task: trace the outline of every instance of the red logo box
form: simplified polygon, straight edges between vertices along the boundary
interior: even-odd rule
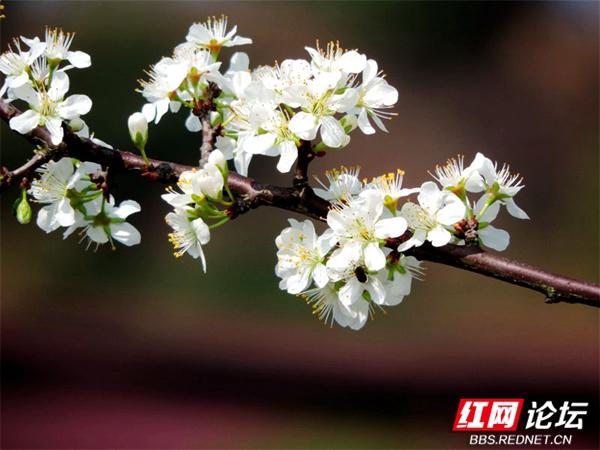
[[[524,400],[525,399],[461,399],[458,408],[452,431],[465,431],[469,432],[484,431],[516,431]]]

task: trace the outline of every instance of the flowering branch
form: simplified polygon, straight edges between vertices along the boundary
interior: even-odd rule
[[[71,85],[67,70],[90,67],[91,59],[87,53],[69,50],[74,36],[57,29],[47,29],[44,41],[22,37],[0,56],[0,71],[6,76],[0,91],[0,117],[38,148],[31,159],[16,170],[1,169],[1,189],[18,184],[21,192],[14,211],[19,223],[29,223],[33,215],[29,199],[45,205],[38,210],[36,224],[47,233],[63,228],[64,238],[77,231],[91,244],[134,245],[141,243],[141,234],[126,218],[142,209],[136,201],[126,200],[117,205],[110,189],[111,178],[120,173],[133,173],[168,186],[161,198],[173,208],[164,218],[173,231],[168,235],[177,257],[187,254],[207,267],[203,248],[210,240],[212,232],[236,217],[260,206],[274,206],[328,223],[320,236],[310,220],[294,221],[275,238],[278,262],[275,268],[281,290],[304,297],[321,320],[360,330],[379,307],[398,305],[410,292],[413,279],[422,277],[421,261],[432,261],[467,270],[542,292],[549,302],[567,302],[599,306],[600,286],[553,274],[482,251],[481,246],[501,251],[509,247],[509,232],[491,226],[502,207],[517,219],[530,219],[513,199],[523,187],[521,177],[479,153],[467,168],[461,156],[435,168],[434,179],[412,189],[402,188],[403,171],[361,181],[358,168],[342,168],[327,172],[327,184],[311,188],[308,172],[311,161],[333,149],[344,149],[356,128],[367,135],[386,130],[383,120],[396,115],[388,110],[398,101],[398,91],[388,83],[376,62],[355,50],[347,51],[332,42],[325,49],[306,47],[310,60],[298,59],[250,69],[248,55],[240,51],[232,55],[228,70],[222,70],[219,55],[223,48],[252,43],[250,39],[237,36],[235,27],[227,32],[227,19],[222,17],[191,25],[185,42],[175,47],[171,57],[164,57],[147,71],[148,79],[140,82],[145,104],[127,120],[130,136],[139,154],[119,150],[95,137],[81,117],[91,110],[92,100],[85,95],[66,95]],[[158,123],[165,113],[188,109],[185,128],[202,136],[198,167],[147,158],[148,123]],[[278,157],[277,171],[292,174],[291,187],[260,184],[247,176],[253,155]],[[10,104],[16,100],[28,106],[23,113]],[[407,198],[416,193],[416,202]]]
[[[600,286],[549,272],[484,251],[478,247],[449,244],[438,248],[426,244],[406,252],[421,260],[434,262],[474,272],[543,293],[548,303],[566,302],[600,307]],[[97,163],[108,168],[113,173],[137,173],[147,179],[173,185],[182,173],[190,171],[193,167],[172,162],[149,159],[148,165],[141,156],[133,153],[105,147],[67,131],[63,142],[57,146],[51,146],[49,135],[45,128],[38,127],[25,136],[28,140],[56,149],[54,153],[38,153],[22,166],[3,175],[1,186],[2,190],[18,184],[22,178],[30,175],[39,167],[53,157],[68,156]],[[236,173],[229,173],[228,180],[232,192],[240,196],[240,202],[232,211],[233,217],[260,206],[271,206],[292,211],[324,222],[331,204],[299,186],[289,187],[262,184]],[[6,122],[21,112],[0,98],[0,116]],[[395,249],[401,239],[389,241],[388,246]]]

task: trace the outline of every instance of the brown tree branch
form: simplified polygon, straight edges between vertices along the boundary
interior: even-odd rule
[[[573,279],[549,272],[484,251],[477,247],[449,245],[436,248],[426,244],[408,252],[419,259],[443,264],[474,272],[543,293],[549,303],[563,302],[583,304],[600,307],[600,285]],[[110,149],[101,146],[88,139],[82,139],[66,129],[64,142],[57,147],[50,147],[51,151],[41,156],[37,154],[23,166],[7,173],[3,178],[1,185],[2,190],[12,185],[16,185],[20,180],[52,157],[69,156],[84,160],[95,162],[110,168],[112,173],[129,172],[137,173],[145,178],[165,183],[175,183],[182,171],[191,170],[191,166],[151,159],[147,165],[141,156],[130,152]],[[291,211],[319,220],[325,220],[330,204],[326,201],[315,196],[311,189],[300,186],[288,187],[261,184],[250,178],[231,172],[228,180],[232,191],[241,198],[236,215],[263,205],[276,207]],[[49,144],[49,135],[44,128],[35,128],[26,138],[31,142]],[[0,117],[7,122],[12,117],[20,113],[16,108],[0,99]],[[304,168],[300,167],[302,178],[306,175],[307,164]],[[393,248],[398,243],[392,240],[388,244]]]

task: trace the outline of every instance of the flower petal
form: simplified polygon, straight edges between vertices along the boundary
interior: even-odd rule
[[[28,110],[23,113],[10,119],[9,124],[10,128],[22,134],[26,134],[38,126],[40,118],[40,114],[32,110]]]
[[[317,132],[319,124],[316,117],[312,114],[304,112],[299,112],[291,119],[288,125],[289,130],[296,134],[300,138],[306,140],[311,140],[315,139]]]
[[[407,221],[402,217],[394,217],[380,220],[376,223],[375,228],[374,236],[380,239],[384,239],[392,237],[397,237],[401,235],[406,231],[407,227]]]
[[[483,245],[491,248],[498,251],[504,251],[508,246],[510,241],[510,237],[509,233],[504,230],[498,229],[490,225],[486,227],[478,230],[478,235]]]
[[[134,226],[126,222],[121,223],[116,223],[110,225],[111,234],[112,238],[123,244],[127,246],[131,246],[139,244],[141,241],[141,234]]]
[[[379,271],[385,267],[386,259],[385,255],[377,243],[369,243],[364,250],[364,259],[366,267],[371,271]]]

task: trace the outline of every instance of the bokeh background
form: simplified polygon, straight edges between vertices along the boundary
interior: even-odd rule
[[[313,317],[307,304],[277,289],[274,237],[286,224],[287,212],[264,208],[244,216],[216,232],[206,250],[209,272],[204,276],[197,260],[173,258],[163,217],[169,209],[160,199],[161,185],[120,176],[113,192],[118,199],[135,198],[144,209],[131,220],[144,234],[141,247],[88,252],[73,238],[64,242],[58,232],[47,236],[34,225],[19,226],[10,213],[16,190],[2,196],[1,258],[2,330],[2,448],[466,448],[468,436],[450,431],[460,397],[518,397],[592,402],[583,431],[574,431],[574,448],[597,448],[598,346],[598,313],[587,306],[547,305],[539,294],[450,268],[427,264],[426,282],[415,283],[412,295],[358,332],[325,326]],[[598,282],[598,2],[465,3],[403,2],[145,2],[21,1],[7,1],[1,33],[3,50],[11,37],[42,35],[46,24],[77,32],[74,48],[91,53],[93,67],[71,73],[72,93],[90,94],[95,106],[86,119],[99,138],[129,149],[126,119],[144,103],[134,89],[145,68],[183,41],[189,24],[225,12],[242,35],[254,38],[254,45],[245,48],[254,66],[306,55],[303,46],[338,38],[345,48],[357,48],[378,61],[400,93],[396,119],[389,126],[390,133],[366,137],[356,132],[350,147],[313,163],[313,175],[340,164],[360,164],[366,177],[402,167],[407,187],[420,184],[433,166],[460,152],[469,161],[477,151],[509,163],[526,178],[519,202],[533,220],[521,221],[504,216],[497,221],[511,232],[512,243],[505,255],[569,275]],[[185,131],[182,114],[166,116],[150,133],[149,155],[193,164],[200,138]],[[2,123],[2,164],[12,168],[27,159],[31,148]],[[273,159],[255,159],[250,174],[261,181],[289,182],[275,173]]]

